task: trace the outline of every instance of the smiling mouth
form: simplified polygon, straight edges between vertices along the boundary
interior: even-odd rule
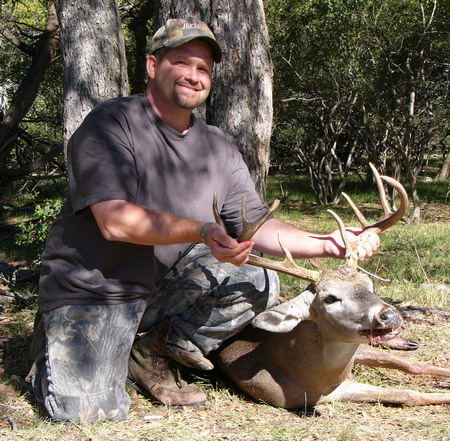
[[[180,88],[186,89],[193,92],[200,92],[202,89],[199,87],[193,86],[189,84],[183,83],[177,83],[177,86],[182,87]]]
[[[397,337],[400,335],[404,328],[400,326],[396,328],[378,329],[362,330],[357,332],[360,336],[365,337],[369,340],[371,345],[378,345],[383,342]]]

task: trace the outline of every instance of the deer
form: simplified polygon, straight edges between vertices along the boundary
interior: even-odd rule
[[[403,329],[401,314],[396,308],[386,303],[374,293],[374,284],[367,275],[358,271],[357,240],[350,241],[341,218],[328,209],[335,218],[345,246],[345,263],[334,268],[315,271],[298,266],[280,236],[278,240],[285,256],[284,262],[250,254],[248,263],[280,272],[312,282],[306,290],[291,300],[285,301],[258,314],[248,326],[222,344],[213,355],[214,363],[238,388],[254,399],[285,409],[298,409],[341,400],[346,401],[406,405],[450,404],[450,393],[428,393],[375,386],[358,382],[352,379],[352,370],[355,364],[395,369],[411,374],[425,374],[435,376],[450,377],[450,369],[418,361],[405,359],[377,346],[405,349],[416,349],[415,344],[399,337]],[[388,176],[380,176],[375,167],[371,163],[385,217],[371,226],[347,194],[343,194],[363,227],[362,235],[371,230],[379,234],[391,227],[403,218],[408,206],[408,197],[404,187],[399,182]],[[280,201],[275,201],[265,217],[251,224],[246,219],[245,199],[242,204],[243,231],[238,240],[250,239],[278,207]],[[400,197],[399,208],[393,212],[389,208],[384,189],[383,181],[395,188]],[[213,204],[215,220],[225,228],[217,208],[217,197],[215,193]]]

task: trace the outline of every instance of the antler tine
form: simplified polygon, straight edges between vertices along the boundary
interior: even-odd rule
[[[213,211],[216,223],[217,223],[222,226],[222,227],[226,232],[226,227],[222,218],[218,210],[217,199],[218,198],[217,191],[217,187],[214,191],[213,200]]]
[[[380,221],[364,228],[365,231],[372,231],[378,234],[386,230],[402,219],[407,210],[409,201],[407,193],[402,184],[393,178],[386,176],[380,176],[373,164],[369,163],[376,180],[382,206],[386,217]],[[395,188],[399,195],[400,199],[400,206],[394,213],[389,209],[385,192],[382,180],[386,182],[390,185]]]
[[[365,227],[369,226],[369,222],[366,220],[364,216],[352,200],[349,195],[348,195],[344,192],[340,193],[343,195],[352,209],[362,226]]]
[[[390,209],[387,199],[383,183],[382,183],[380,174],[379,173],[373,163],[369,162],[369,165],[374,175],[381,203],[385,216],[386,217],[392,214],[392,212]]]
[[[247,210],[246,206],[247,202],[246,196],[242,201],[242,215],[243,229],[237,241],[240,242],[251,239],[254,235],[259,229],[269,218],[278,208],[280,204],[280,200],[276,199],[267,213],[260,218],[254,222],[250,223],[247,219]]]
[[[377,170],[373,164],[369,163],[370,168],[371,168],[374,175],[381,203],[385,216],[386,217],[391,216],[392,212],[389,207],[384,187],[380,176]],[[342,194],[352,209],[361,224],[364,228],[369,227],[369,223],[361,212],[351,199],[350,196],[343,192]]]
[[[346,254],[345,252],[345,257],[346,265],[351,267],[355,269],[357,268],[358,260],[357,245],[357,241],[351,242],[346,232],[344,223],[340,217],[336,213],[331,210],[327,210],[335,219],[338,224],[341,236],[344,243]]]
[[[284,253],[285,257],[284,261],[278,261],[257,256],[251,254],[249,257],[248,263],[252,265],[272,270],[296,277],[306,281],[318,282],[321,276],[321,272],[306,269],[297,265],[293,259],[291,254],[284,244],[279,233],[278,234],[278,239],[280,246]]]
[[[368,226],[363,230],[367,231],[369,230],[375,232],[378,234],[386,230],[402,219],[407,210],[409,201],[407,193],[401,183],[390,177],[386,176],[380,176],[380,178],[396,189],[399,194],[400,198],[400,205],[398,209],[387,217],[376,223],[372,225]]]

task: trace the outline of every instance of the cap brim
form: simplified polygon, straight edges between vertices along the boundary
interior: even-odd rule
[[[193,36],[186,36],[186,37],[179,39],[172,43],[161,46],[161,47],[165,47],[172,48],[178,47],[190,41],[197,39],[205,41],[210,46],[212,50],[213,58],[214,62],[219,63],[222,59],[222,51],[218,43],[213,39],[206,36],[205,37]],[[157,50],[156,48],[153,52]]]

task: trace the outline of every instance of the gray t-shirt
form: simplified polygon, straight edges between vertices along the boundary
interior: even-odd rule
[[[117,199],[146,206],[182,217],[203,221],[213,221],[212,202],[214,188],[218,189],[220,211],[230,234],[238,234],[241,229],[241,201],[246,195],[249,221],[255,220],[267,211],[267,207],[256,192],[247,167],[237,149],[218,128],[205,124],[202,120],[192,117],[190,129],[183,135],[174,130],[160,119],[153,110],[145,94],[105,101],[89,114],[68,143],[68,194],[65,206],[51,229],[42,258],[40,286],[40,306],[43,311],[70,304],[122,303],[153,294],[156,284],[190,244],[177,244],[165,246],[146,246],[105,240],[101,234],[89,205],[103,201]]]

